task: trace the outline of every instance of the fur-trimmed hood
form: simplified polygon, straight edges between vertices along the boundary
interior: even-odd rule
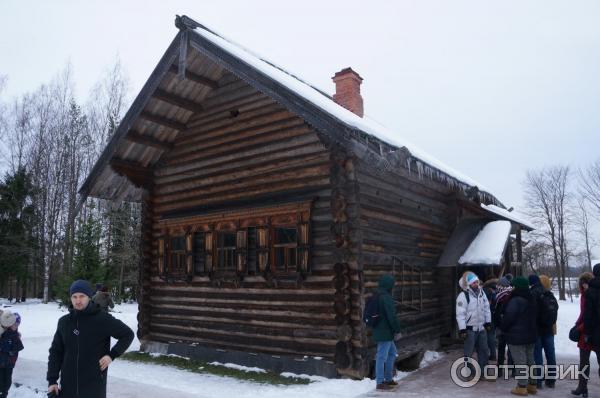
[[[469,287],[468,283],[467,282],[467,276],[470,274],[475,274],[471,271],[465,271],[461,277],[458,282],[460,287],[463,291],[467,291]]]

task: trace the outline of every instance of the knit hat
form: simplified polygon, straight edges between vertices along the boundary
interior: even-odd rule
[[[508,281],[511,282],[513,279],[514,278],[512,274],[511,273],[507,273],[505,276]]]
[[[479,281],[479,278],[474,273],[470,272],[469,272],[466,277],[467,284],[470,285],[474,283]]]
[[[540,279],[538,275],[534,274],[530,274],[528,278],[529,284],[531,286],[533,286],[540,283]]]
[[[90,297],[91,298],[94,294],[91,286],[87,281],[83,280],[75,280],[71,285],[69,291],[69,293],[71,296],[76,293],[82,293]]]
[[[505,277],[507,276],[504,276],[500,278],[498,282],[498,285],[504,287],[509,287],[510,285],[510,281]]]
[[[598,263],[593,266],[593,273],[594,277],[600,277],[600,263]]]
[[[515,277],[512,281],[512,285],[517,289],[527,289],[529,288],[529,284],[528,279],[525,278],[521,276],[517,276],[519,277]]]
[[[15,312],[14,313],[16,320],[16,322],[15,322],[17,326],[19,326],[21,322],[21,317],[19,313]]]
[[[16,321],[16,317],[11,311],[7,310],[5,310],[0,317],[0,326],[1,326],[6,329],[14,325]]]
[[[546,275],[539,275],[540,283],[541,283],[545,290],[551,290],[551,282],[550,278]]]

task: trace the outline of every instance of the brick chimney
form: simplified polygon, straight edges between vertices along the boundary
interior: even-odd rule
[[[333,97],[335,102],[359,116],[363,117],[364,113],[362,97],[360,93],[360,86],[363,79],[354,71],[349,67],[335,73],[332,79],[336,86],[336,91]]]

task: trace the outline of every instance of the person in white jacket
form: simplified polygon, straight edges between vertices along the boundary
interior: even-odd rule
[[[458,325],[459,333],[459,337],[464,340],[464,354],[465,358],[471,357],[475,349],[477,350],[477,361],[483,371],[484,367],[488,364],[489,354],[486,331],[491,328],[491,315],[489,302],[483,290],[479,285],[479,278],[472,272],[466,271],[458,282],[463,291],[458,296],[456,302],[456,318]]]

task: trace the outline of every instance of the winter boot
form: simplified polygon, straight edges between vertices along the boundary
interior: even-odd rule
[[[376,386],[376,390],[379,391],[390,391],[394,389],[394,386],[389,385],[384,383],[380,384],[377,384]]]
[[[396,381],[392,380],[388,381],[385,381],[382,383],[390,386],[395,387],[399,384]]]
[[[517,385],[517,387],[516,387],[511,390],[511,394],[517,395],[520,396],[527,396],[528,394],[527,388],[526,387],[522,387]]]
[[[528,387],[527,385],[526,389],[528,393],[533,395],[537,394],[537,385],[535,384],[528,384]]]
[[[587,398],[588,394],[587,385],[584,386],[580,383],[576,389],[575,390],[571,390],[571,394],[578,396],[580,396],[580,394],[583,398]]]

